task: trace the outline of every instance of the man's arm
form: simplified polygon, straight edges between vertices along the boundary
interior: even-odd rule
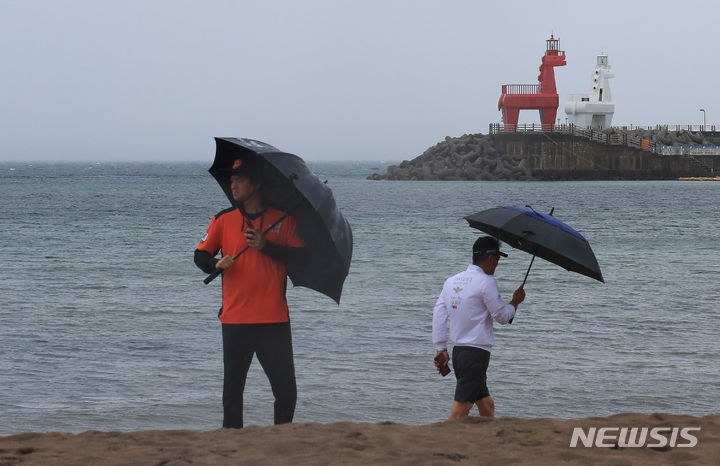
[[[209,274],[215,271],[216,265],[219,260],[215,258],[208,252],[200,249],[196,249],[194,255],[194,261],[197,266],[206,273]]]
[[[226,209],[212,218],[210,225],[198,244],[194,254],[194,261],[197,266],[206,273],[213,273],[216,269],[217,263],[220,261],[214,257],[221,250],[222,228],[218,229],[219,218],[233,209]]]
[[[515,312],[508,322],[510,324],[512,324],[514,319],[515,314],[520,303],[524,302],[525,296],[525,292],[522,284],[513,294],[513,298],[509,304],[515,307]]]
[[[440,370],[448,365],[449,357],[447,350],[447,322],[449,315],[442,292],[433,310],[433,319],[432,330],[433,344],[437,347],[437,352],[434,361],[435,367],[440,371],[442,375],[447,375],[450,369]]]
[[[439,351],[447,348],[447,322],[449,315],[442,292],[437,301],[433,310],[432,335],[433,343]]]
[[[524,301],[526,295],[523,287],[521,285],[513,294],[513,295],[512,299],[509,304],[513,306],[517,309],[520,303]]]
[[[519,291],[523,289],[521,288],[513,294],[513,301],[507,305],[501,298],[496,281],[493,279],[486,283],[483,293],[483,300],[486,307],[495,321],[504,325],[512,322],[518,305],[521,301]],[[524,300],[524,291],[522,291],[522,296]]]

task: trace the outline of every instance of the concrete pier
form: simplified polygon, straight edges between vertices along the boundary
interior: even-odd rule
[[[598,131],[558,126],[552,132],[540,126],[518,131],[502,131],[502,126],[490,126],[490,134],[467,134],[456,138],[448,137],[416,158],[388,168],[386,174],[373,174],[368,179],[409,180],[659,180],[687,177],[713,177],[720,174],[720,133],[677,129],[670,131],[666,128],[624,130],[616,128]]]
[[[539,133],[502,133],[494,136],[496,150],[512,157],[524,159],[533,178],[545,180],[604,180],[621,179],[638,180],[671,179],[687,177],[712,176],[720,171],[720,147],[716,154],[688,155],[662,155],[652,151],[625,145],[616,145],[604,144],[567,134]]]

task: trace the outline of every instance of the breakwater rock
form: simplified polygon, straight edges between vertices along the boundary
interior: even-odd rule
[[[372,175],[367,179],[408,180],[529,180],[534,179],[524,157],[520,156],[509,156],[496,146],[496,141],[494,135],[472,134],[466,134],[459,137],[446,137],[445,140],[428,149],[420,156],[410,161],[404,161],[398,165],[389,166],[385,175],[377,173]]]
[[[694,132],[688,130],[672,131],[659,127],[654,129],[628,129],[611,128],[601,131],[576,130],[560,131],[549,133],[524,133],[468,134],[457,137],[449,136],[414,159],[389,166],[385,174],[374,173],[367,179],[380,180],[481,180],[485,181],[575,179],[669,179],[684,176],[708,176],[720,168],[720,146],[716,154],[688,155],[683,152],[677,155],[663,155],[662,148],[677,147],[717,146],[720,142],[720,133]]]

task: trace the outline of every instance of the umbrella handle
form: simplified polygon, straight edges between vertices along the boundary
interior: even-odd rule
[[[223,270],[221,269],[216,269],[203,280],[203,283],[207,285],[220,275],[222,274]],[[283,214],[280,218],[270,225],[264,230],[263,234],[267,233],[283,220],[290,215],[290,211]],[[239,252],[233,256],[233,260],[235,260],[251,246],[247,246]],[[291,211],[295,209],[296,205]]]
[[[207,285],[220,275],[223,271],[220,269],[215,269],[212,273],[207,276],[203,281],[203,283]]]
[[[224,269],[215,269],[212,273],[207,276],[203,281],[204,284],[208,284],[211,282],[221,274],[222,274],[223,270]],[[240,251],[240,252],[233,256],[233,260],[235,260],[250,247],[246,246],[245,248]],[[271,228],[275,225],[274,224],[269,227]],[[265,231],[266,234],[269,229]]]

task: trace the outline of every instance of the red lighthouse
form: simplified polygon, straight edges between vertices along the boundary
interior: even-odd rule
[[[508,84],[502,85],[502,94],[498,103],[498,110],[501,110],[505,130],[512,131],[516,130],[520,110],[527,109],[538,109],[543,131],[553,131],[559,100],[556,87],[554,67],[566,65],[565,52],[559,50],[559,39],[555,39],[552,34],[550,39],[546,41],[546,51],[539,69],[538,84]]]

